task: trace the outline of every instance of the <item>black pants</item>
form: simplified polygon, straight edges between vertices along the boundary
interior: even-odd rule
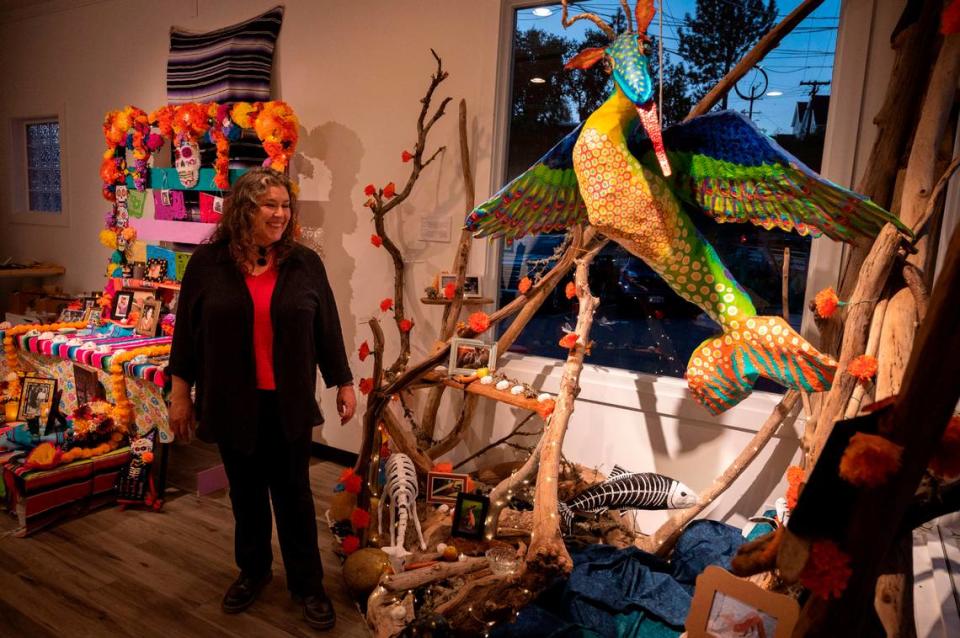
[[[257,441],[253,454],[243,454],[231,448],[229,444],[220,443],[219,448],[230,486],[230,495],[235,522],[235,559],[242,573],[258,578],[270,570],[272,562],[272,524],[270,504],[272,500],[289,591],[299,595],[315,594],[322,590],[322,570],[313,497],[309,481],[311,438],[309,430],[295,441],[287,441],[278,419],[276,392],[258,391],[258,424]]]

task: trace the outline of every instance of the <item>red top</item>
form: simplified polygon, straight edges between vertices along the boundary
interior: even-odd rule
[[[253,347],[256,371],[257,388],[263,390],[276,390],[273,365],[273,329],[270,311],[271,299],[279,273],[275,267],[270,267],[258,276],[246,275],[245,281],[252,299],[254,310]]]

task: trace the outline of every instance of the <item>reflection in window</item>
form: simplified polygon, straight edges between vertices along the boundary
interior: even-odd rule
[[[606,46],[605,36],[583,20],[567,31],[561,26],[559,5],[544,5],[553,10],[549,16],[534,14],[530,6],[516,11],[512,64],[511,120],[504,182],[523,172],[607,98],[610,86],[600,64],[588,71],[565,72],[562,64],[586,46]],[[698,307],[682,299],[642,261],[612,243],[595,258],[590,275],[591,290],[601,300],[593,322],[590,363],[660,375],[683,377],[690,354],[703,340],[719,332],[718,326]],[[763,61],[769,86],[763,98],[753,101],[752,116],[758,127],[818,171],[829,96],[821,94],[830,74],[839,11],[838,0],[829,0]],[[736,279],[748,291],[759,315],[781,315],[781,277],[784,249],[790,248],[789,321],[799,331],[803,307],[811,239],[780,231],[764,231],[750,224],[718,224],[696,210],[690,216]],[[697,87],[686,79],[696,75],[676,49],[684,12],[696,13],[694,1],[669,3],[664,18],[664,124],[679,121],[699,97]],[[565,358],[568,352],[557,344],[565,331],[575,328],[577,299],[567,300],[561,282],[515,342],[511,351],[554,358]],[[502,247],[499,298],[501,307],[515,298],[520,279],[550,269],[549,259],[562,246],[563,234],[528,236]],[[625,25],[616,3],[597,1],[578,3],[571,11],[595,11],[620,31]],[[728,107],[747,113],[751,105],[731,94]],[[782,15],[792,10],[799,0],[786,0],[775,9]],[[761,378],[758,389],[777,389],[773,383]],[[741,92],[755,96],[757,87],[745,86]],[[657,55],[649,56],[655,68]],[[501,333],[510,323],[499,325]]]
[[[61,190],[60,146],[60,127],[57,121],[25,123],[26,160],[27,164],[27,189],[29,210],[37,212],[59,213],[62,209]]]

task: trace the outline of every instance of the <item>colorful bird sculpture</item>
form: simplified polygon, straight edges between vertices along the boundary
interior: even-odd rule
[[[608,48],[587,48],[576,55],[565,67],[585,69],[603,60],[614,77],[612,95],[579,126],[564,138],[538,162],[469,214],[465,225],[479,236],[521,237],[526,234],[556,231],[587,222],[648,264],[683,298],[697,305],[719,324],[722,332],[697,346],[687,366],[686,379],[695,398],[715,415],[735,405],[749,394],[759,374],[788,387],[809,391],[824,391],[831,386],[837,362],[814,348],[780,316],[758,316],[747,292],[732,276],[689,216],[704,212],[718,222],[750,222],[769,230],[774,227],[804,235],[821,233],[842,242],[876,235],[887,221],[908,232],[896,218],[866,198],[823,179],[759,131],[741,114],[728,111],[709,114],[661,131],[643,35],[654,14],[652,0],[639,0],[636,6],[637,30],[618,35],[596,15],[583,13],[568,21],[565,1],[562,18],[565,27],[580,19],[591,19],[612,39]]]

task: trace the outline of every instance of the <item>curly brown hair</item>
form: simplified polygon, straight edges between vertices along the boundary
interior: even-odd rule
[[[257,247],[254,240],[255,218],[259,211],[259,201],[272,186],[280,186],[286,189],[290,197],[291,216],[280,240],[271,246],[277,263],[282,263],[291,253],[295,244],[295,229],[298,224],[298,210],[293,183],[287,175],[271,168],[257,167],[247,171],[234,183],[224,202],[223,214],[209,241],[215,243],[228,245],[231,255],[241,272],[248,272],[257,254]]]

